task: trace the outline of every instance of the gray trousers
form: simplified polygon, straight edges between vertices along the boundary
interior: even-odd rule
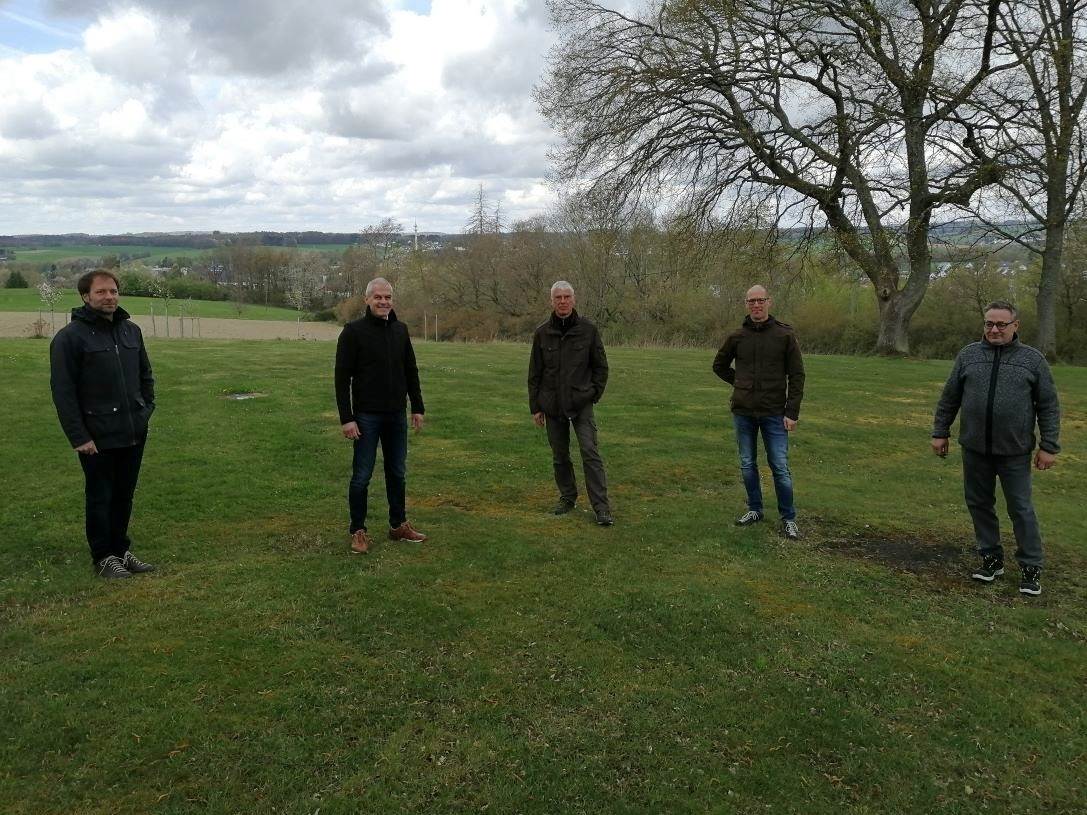
[[[965,499],[974,527],[978,553],[982,556],[991,555],[1003,555],[999,533],[999,523],[995,508],[996,501],[995,486],[999,477],[1017,545],[1015,558],[1021,566],[1041,567],[1044,562],[1040,529],[1032,503],[1031,453],[1018,456],[989,456],[962,448]]]
[[[588,494],[594,511],[610,511],[604,465],[598,451],[597,430],[592,405],[588,404],[573,418],[546,416],[546,427],[548,440],[552,449],[555,480],[561,497],[572,502],[576,500],[578,491],[569,449],[570,445],[570,427],[573,426],[579,445]]]

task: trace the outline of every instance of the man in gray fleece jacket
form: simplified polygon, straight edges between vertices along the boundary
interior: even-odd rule
[[[1017,310],[1011,303],[996,300],[985,308],[983,339],[960,350],[936,408],[931,445],[937,456],[947,456],[951,424],[960,416],[959,441],[962,448],[965,500],[974,525],[978,552],[983,562],[971,577],[989,584],[1005,572],[995,505],[995,483],[999,477],[1017,544],[1016,558],[1021,568],[1020,593],[1040,595],[1040,573],[1043,562],[1041,534],[1031,499],[1031,454],[1035,446],[1035,424],[1039,432],[1038,450],[1032,459],[1037,470],[1052,468],[1059,446],[1060,407],[1050,368],[1040,351],[1019,342]]]

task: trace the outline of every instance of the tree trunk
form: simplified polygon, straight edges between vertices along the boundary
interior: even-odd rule
[[[1042,268],[1036,301],[1037,317],[1037,348],[1052,362],[1056,357],[1056,299],[1061,270],[1064,224],[1047,228],[1046,247],[1042,256]]]
[[[908,328],[914,309],[903,309],[903,292],[893,292],[888,298],[878,297],[879,315],[879,331],[876,344],[876,352],[882,355],[891,356],[907,355],[909,350]]]

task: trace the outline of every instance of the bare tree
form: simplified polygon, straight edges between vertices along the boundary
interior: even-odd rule
[[[982,161],[1002,160],[1009,167],[994,195],[986,195],[974,208],[977,216],[1005,238],[1019,244],[1041,258],[1041,273],[1037,294],[1037,346],[1051,359],[1056,354],[1056,311],[1066,230],[1087,181],[1087,133],[1083,119],[1087,90],[1087,0],[1033,0],[1001,4],[999,20],[1003,42],[1021,68],[1010,75],[1008,84],[990,87],[987,97],[980,98],[966,145]],[[1020,221],[1019,226],[1008,228],[1008,217]],[[1025,228],[1020,224],[1024,216],[1029,220]]]
[[[931,274],[930,227],[939,208],[967,205],[978,190],[1001,179],[1001,167],[961,148],[966,131],[953,115],[985,85],[1016,66],[1015,59],[993,60],[999,0],[705,0],[655,0],[652,15],[624,14],[592,0],[548,0],[562,38],[552,55],[549,76],[536,92],[543,112],[559,129],[566,145],[555,157],[559,179],[613,188],[621,195],[663,194],[681,198],[692,213],[706,217],[772,194],[782,200],[781,223],[828,225],[842,248],[873,284],[881,319],[876,349],[884,353],[907,353],[909,321],[925,295]]]

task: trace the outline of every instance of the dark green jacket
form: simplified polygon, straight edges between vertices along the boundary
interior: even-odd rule
[[[553,314],[549,320],[539,326],[534,333],[528,375],[529,410],[534,414],[541,412],[552,417],[574,417],[587,405],[597,403],[603,395],[608,379],[608,363],[599,331],[593,323],[574,312],[566,320],[565,333],[562,319]]]
[[[74,449],[93,440],[98,451],[134,446],[146,438],[150,416],[155,407],[154,380],[140,329],[125,310],[118,307],[111,322],[85,305],[72,311],[71,322],[57,333],[50,344],[51,392],[62,428]]]
[[[1039,428],[1041,449],[1054,454],[1059,452],[1060,406],[1049,365],[1040,351],[1019,342],[1017,334],[1007,345],[993,345],[984,340],[970,344],[959,352],[936,408],[932,436],[936,438],[949,438],[952,423],[959,417],[959,443],[962,447],[987,455],[1011,456],[1029,454],[1035,446],[1035,424]]]
[[[424,414],[417,362],[406,325],[398,320],[394,312],[390,312],[388,321],[373,315],[368,306],[364,316],[345,325],[338,340],[334,373],[336,398],[341,425],[355,421],[355,414],[403,411],[410,398],[412,414]]]
[[[765,322],[755,323],[747,316],[742,326],[727,337],[712,365],[715,375],[734,386],[730,406],[733,413],[746,416],[784,416],[797,421],[804,392],[805,373],[801,351],[793,329],[790,325],[779,322],[771,314]]]

